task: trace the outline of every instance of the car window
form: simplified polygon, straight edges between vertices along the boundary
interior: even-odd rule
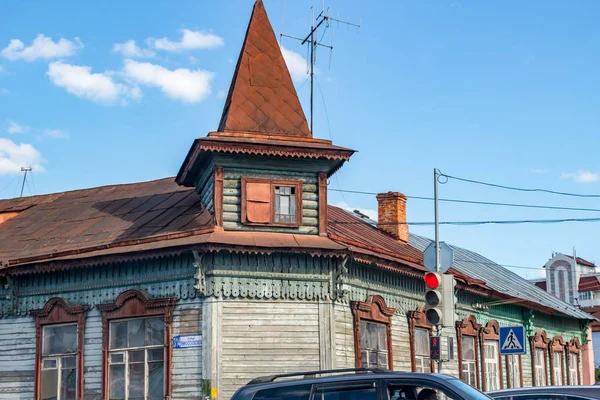
[[[405,385],[388,385],[388,399],[391,400],[463,400],[439,388],[427,386]]]
[[[290,400],[308,400],[311,393],[312,385],[304,385],[290,386],[280,387],[269,389],[259,391],[254,395],[253,400],[283,400],[281,399]]]
[[[342,384],[338,383],[330,386],[316,386],[313,395],[312,400],[378,400],[377,395],[377,388],[374,382],[365,382],[355,383],[351,382]]]
[[[494,397],[495,400],[589,400],[593,398],[587,397],[588,396],[570,395],[554,394],[534,393],[528,394],[522,394],[511,396]]]

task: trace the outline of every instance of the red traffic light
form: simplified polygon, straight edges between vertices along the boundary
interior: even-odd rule
[[[424,279],[426,286],[430,289],[436,289],[440,286],[441,282],[441,276],[437,273],[431,272],[429,272],[425,274]]]

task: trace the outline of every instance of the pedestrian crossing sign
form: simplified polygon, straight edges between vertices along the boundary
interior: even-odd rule
[[[510,326],[508,327],[501,327],[499,332],[500,350],[500,354],[506,355],[515,354],[525,354],[526,352],[525,331],[524,326]]]

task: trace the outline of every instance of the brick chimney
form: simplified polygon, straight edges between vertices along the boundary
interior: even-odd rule
[[[406,197],[402,193],[396,192],[388,192],[386,193],[381,193],[376,196],[378,203],[378,223],[377,227],[401,242],[407,243],[409,238],[409,231],[408,226],[406,223]]]

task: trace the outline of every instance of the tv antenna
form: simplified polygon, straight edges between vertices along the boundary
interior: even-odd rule
[[[329,62],[329,69],[331,66],[331,60],[333,48],[334,29],[332,23],[336,22],[339,28],[340,23],[349,27],[356,27],[358,32],[360,28],[360,22],[357,24],[350,22],[350,18],[346,21],[336,18],[332,18],[330,8],[325,9],[323,0],[322,10],[315,19],[314,14],[314,7],[310,8],[311,14],[310,19],[309,32],[304,38],[280,33],[280,45],[281,43],[281,38],[286,37],[300,41],[302,45],[308,44],[307,54],[309,58],[307,63],[310,76],[310,131],[313,132],[313,126],[314,114],[313,110],[314,96],[314,68],[316,61],[316,50],[319,46],[329,49],[330,53]],[[321,42],[324,36],[324,33],[321,38],[317,39],[318,30],[325,23],[325,30],[331,27],[331,37],[330,44],[325,44]],[[284,1],[283,8],[285,13],[285,0]],[[283,15],[282,17],[282,32],[283,30]]]
[[[28,172],[32,172],[32,167],[21,167],[21,172],[24,172],[23,180],[20,195],[20,197],[23,197],[24,186],[25,186],[27,175]]]

